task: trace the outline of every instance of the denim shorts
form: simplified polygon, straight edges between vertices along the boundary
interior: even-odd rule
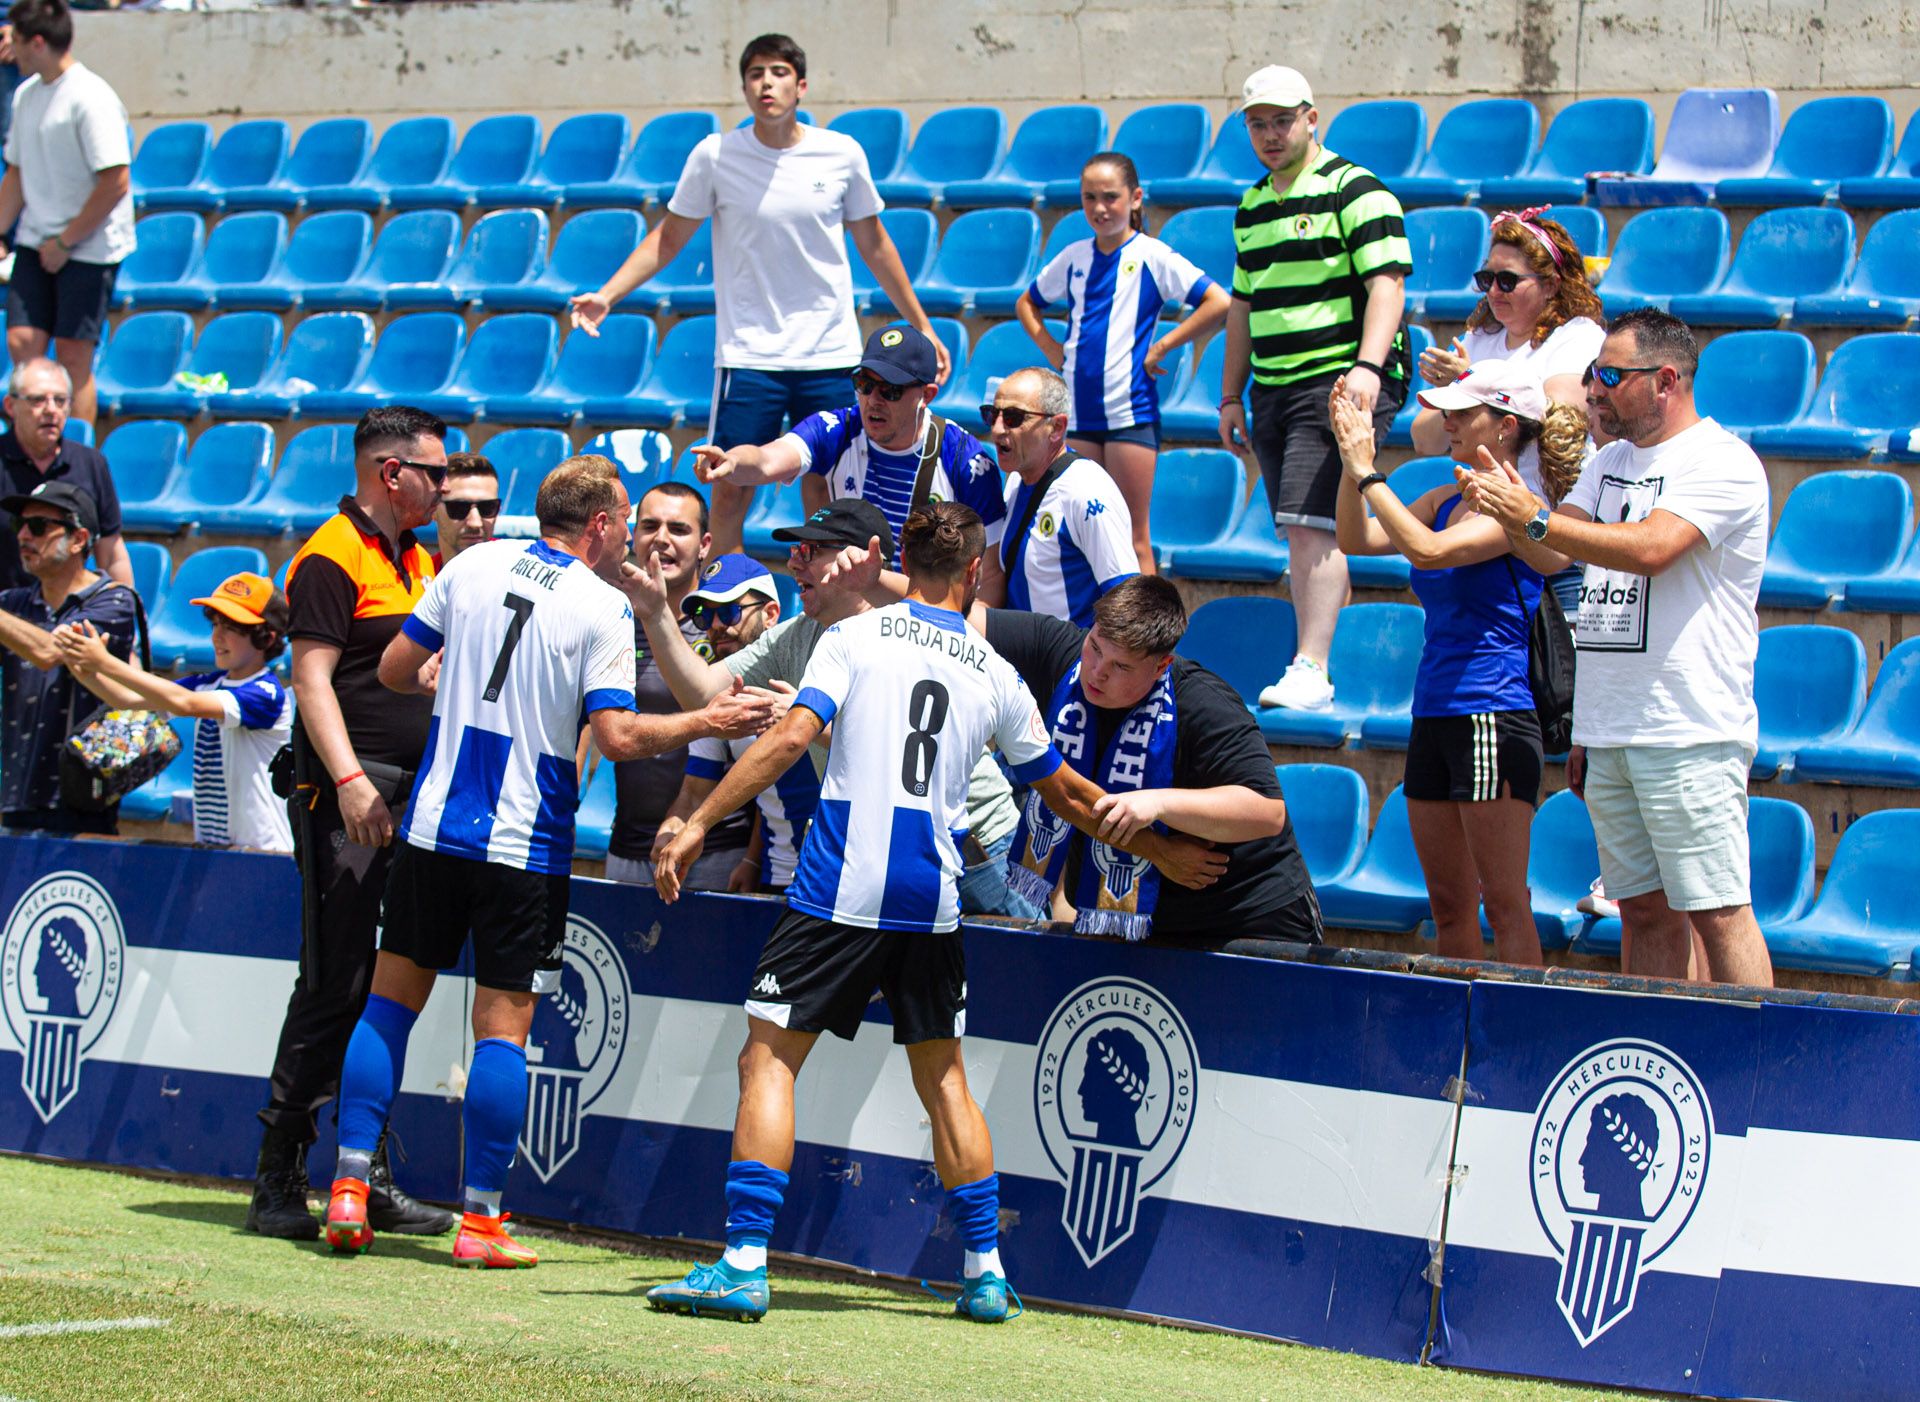
[[[836,369],[781,371],[740,368],[720,368],[708,440],[721,449],[768,443],[779,437],[786,426],[815,413],[849,407],[856,403],[850,367]]]
[[[1078,428],[1069,429],[1068,437],[1097,445],[1117,443],[1136,444],[1152,448],[1157,451],[1160,445],[1160,427],[1157,421],[1120,428],[1096,431]]]
[[[1586,752],[1585,798],[1595,833],[1605,893],[1613,901],[1661,890],[1675,911],[1702,911],[1750,905],[1747,780],[1754,751],[1742,742],[1724,741],[1687,746],[1590,748]]]

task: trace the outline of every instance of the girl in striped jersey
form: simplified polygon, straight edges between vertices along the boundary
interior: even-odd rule
[[[1167,356],[1224,322],[1229,304],[1227,292],[1181,254],[1144,232],[1143,194],[1131,159],[1111,150],[1094,155],[1082,169],[1081,204],[1095,237],[1074,242],[1045,266],[1015,306],[1022,325],[1072,389],[1068,447],[1103,465],[1115,480],[1132,516],[1133,541],[1141,572],[1154,573],[1148,512],[1159,443],[1159,400],[1154,378],[1165,373]],[[1069,331],[1064,345],[1045,328],[1043,311],[1063,301],[1069,308]],[[1193,313],[1156,338],[1161,312],[1169,304],[1186,304]]]

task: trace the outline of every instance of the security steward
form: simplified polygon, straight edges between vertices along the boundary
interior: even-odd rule
[[[420,598],[434,567],[412,532],[434,516],[446,476],[445,425],[430,413],[390,405],[370,410],[354,434],[356,490],[293,557],[287,579],[296,716],[286,785],[303,896],[301,960],[272,1068],[269,1105],[259,1113],[266,1126],[246,1226],[267,1236],[317,1239],[320,1225],[308,1206],[306,1152],[317,1134],[316,1113],[337,1095],[346,1046],[367,1000],[392,841],[426,746],[437,657],[422,671],[423,695],[397,696],[380,685],[378,660]],[[453,1214],[415,1202],[394,1185],[383,1129],[369,1174],[368,1219],[377,1231],[439,1235],[453,1226]]]

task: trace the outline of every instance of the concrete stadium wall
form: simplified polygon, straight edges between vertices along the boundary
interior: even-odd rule
[[[778,25],[809,49],[812,104],[824,111],[883,102],[921,113],[965,100],[998,102],[1015,114],[1052,101],[1099,100],[1117,110],[1158,100],[1197,99],[1225,106],[1247,71],[1264,62],[1287,62],[1306,71],[1324,100],[1413,95],[1442,110],[1458,97],[1485,92],[1533,94],[1549,109],[1581,96],[1620,92],[1649,96],[1663,115],[1675,92],[1690,86],[1773,86],[1789,98],[1834,90],[1888,91],[1902,117],[1913,107],[1920,66],[1920,24],[1912,7],[1859,0],[1439,0],[1431,4],[1286,0],[1252,6],[1229,0],[994,0],[943,6],[887,0],[795,0],[778,8],[736,0],[492,0],[352,9],[330,6],[233,12],[82,13],[76,52],[115,84],[137,124],[187,117],[366,115],[381,120],[422,111],[468,116],[510,109],[548,115],[609,108],[641,115],[686,106],[725,108],[739,101],[734,65],[744,40]]]

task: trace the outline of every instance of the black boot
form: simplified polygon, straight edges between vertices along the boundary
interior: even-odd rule
[[[390,1129],[383,1129],[375,1148],[369,1171],[369,1189],[367,1201],[368,1223],[374,1231],[413,1235],[440,1235],[451,1229],[456,1221],[453,1213],[415,1200],[398,1188],[392,1173],[388,1152]]]
[[[288,1131],[269,1127],[263,1136],[253,1193],[245,1223],[247,1229],[270,1237],[309,1241],[319,1236],[319,1224],[307,1204],[308,1174],[306,1159],[307,1144]]]

